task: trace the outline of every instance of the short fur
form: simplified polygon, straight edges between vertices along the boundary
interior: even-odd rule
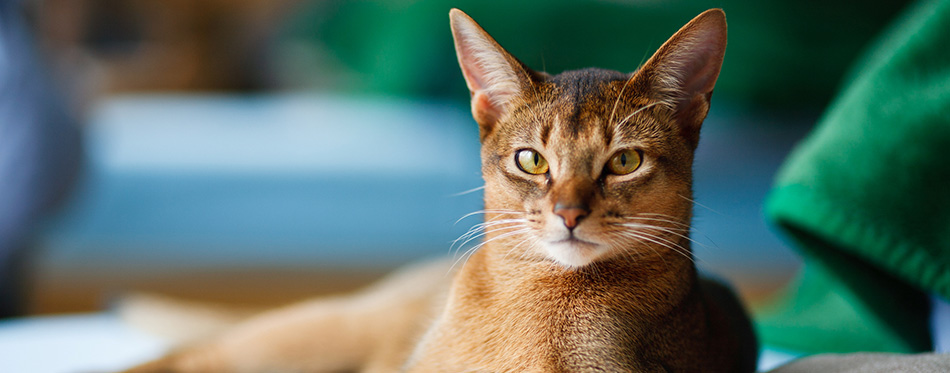
[[[757,345],[741,306],[725,287],[698,278],[689,248],[692,158],[725,50],[726,26],[722,10],[710,10],[694,18],[659,49],[636,73],[628,74],[598,69],[571,70],[554,76],[530,70],[511,55],[465,14],[455,9],[449,14],[461,68],[472,95],[472,112],[481,129],[483,175],[485,182],[485,241],[457,271],[449,284],[445,284],[446,263],[432,263],[404,270],[371,289],[347,297],[313,301],[258,316],[213,339],[136,368],[132,372],[333,372],[337,371],[392,372],[576,372],[601,371],[750,372],[755,370]],[[606,165],[620,151],[633,149],[641,157],[640,167],[628,174],[613,174]],[[549,164],[546,172],[531,175],[518,166],[516,153],[533,150]]]

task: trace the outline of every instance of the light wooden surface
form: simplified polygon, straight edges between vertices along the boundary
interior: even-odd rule
[[[311,270],[293,269],[259,269],[246,269],[212,270],[202,272],[194,272],[159,274],[99,273],[38,273],[30,283],[28,312],[32,314],[55,314],[99,311],[108,308],[111,300],[131,292],[140,292],[160,294],[178,298],[251,307],[265,308],[285,304],[312,297],[355,290],[381,277],[386,273],[387,269],[315,269]]]
[[[255,268],[155,274],[110,272],[106,273],[36,273],[30,285],[30,302],[28,310],[32,314],[55,314],[98,311],[108,308],[111,300],[130,292],[142,292],[166,295],[178,298],[256,308],[267,308],[318,296],[353,291],[384,276],[392,268],[348,269],[335,268],[291,269],[277,269]],[[789,273],[766,277],[759,275],[733,273],[728,276],[734,287],[749,306],[755,308],[765,302],[789,280]]]

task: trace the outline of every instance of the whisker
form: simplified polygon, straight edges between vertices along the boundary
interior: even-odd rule
[[[474,253],[482,247],[489,243],[497,240],[503,238],[518,234],[530,232],[531,228],[523,228],[521,229],[504,233],[498,236],[493,237],[465,251],[452,265],[449,270],[447,274],[452,272],[457,264],[464,258],[465,260],[462,265],[463,266]]]
[[[693,199],[690,198],[679,194],[676,194],[680,197],[696,205],[704,208],[712,212],[722,216],[726,215],[713,209],[700,203],[699,203]]]
[[[665,247],[676,253],[681,255],[694,263],[696,262],[695,258],[684,252],[681,250],[685,250],[683,248],[657,236],[652,235],[642,232],[629,231],[624,233],[641,239],[646,240],[651,242]]]
[[[688,252],[689,250],[676,242],[655,234],[652,234],[648,232],[640,231],[629,231],[629,233],[644,237],[645,238],[655,239],[657,241],[650,241],[656,243],[661,244],[666,247],[679,252]]]
[[[450,243],[449,251],[452,252],[453,246],[454,248],[459,241],[465,241],[457,247],[460,248],[473,239],[484,235],[493,230],[488,229],[503,224],[511,224],[518,225],[519,221],[500,221],[498,222],[494,222],[482,223],[472,227],[465,233]],[[504,228],[502,227],[497,229]]]
[[[664,265],[668,267],[670,265],[666,261],[664,256],[661,255],[656,249],[642,241],[644,240],[636,236],[630,236],[637,243],[642,244],[648,248],[656,254],[663,261]],[[622,251],[632,259],[636,260],[637,258],[632,251],[628,250],[624,250]],[[629,236],[624,233],[626,232],[621,232],[623,236]]]
[[[685,235],[673,229],[678,229],[682,230],[682,228],[669,228],[646,224],[636,223],[610,223],[610,225],[621,226],[628,228],[634,228],[629,230],[620,231],[621,234],[632,235],[639,238],[649,240],[654,243],[659,244],[689,257],[686,253],[690,253],[689,248],[683,246],[673,241],[658,235],[643,231],[643,229],[653,229],[662,232],[675,235],[688,240],[690,242],[694,242],[702,246],[703,244],[697,242]]]
[[[479,191],[480,190],[482,190],[486,187],[483,185],[481,186],[464,191],[449,195],[451,196],[449,197],[456,197],[461,196]]]
[[[476,224],[471,228],[477,228],[493,226],[503,224],[520,222],[521,223],[528,222],[528,219],[520,218],[502,219],[498,218],[497,220],[495,219]]]
[[[618,105],[622,98],[625,91],[625,90],[630,83],[633,79],[633,77],[632,77],[628,79],[627,80],[622,87],[620,92],[617,97],[614,104],[609,118],[607,123],[613,123],[614,116]]]
[[[457,242],[477,233],[484,230],[486,228],[485,223],[479,223],[471,227],[464,233],[451,242],[450,248],[454,246]]]
[[[680,221],[672,220],[668,220],[671,219],[676,219],[673,217],[668,215],[655,213],[641,213],[637,215],[648,215],[655,216],[664,217],[669,219],[651,218],[639,217],[625,217],[626,219],[635,220],[650,220],[664,222],[681,226],[684,228],[677,228],[680,229],[701,235],[704,238],[711,243],[712,247],[717,248],[719,247],[713,239],[703,232],[697,229],[693,226]]]
[[[502,258],[507,260],[507,259],[510,254],[520,248],[520,246],[534,239],[534,237],[528,236],[528,237],[518,243],[508,250]]]
[[[452,248],[459,250],[471,241],[496,231],[522,227],[527,220],[521,219],[508,219],[504,221],[490,222],[482,223],[473,227],[467,232],[455,240],[450,246],[449,251],[452,252]],[[464,241],[456,247],[456,242],[464,240]]]
[[[696,257],[690,249],[685,247],[670,240],[654,234],[650,234],[646,232],[638,232],[645,235],[649,235],[655,238],[660,239],[673,245],[677,248],[675,251],[677,251],[695,263],[705,264],[709,264],[704,260],[702,258]]]
[[[480,214],[489,214],[510,215],[523,214],[522,212],[511,210],[490,210],[487,209],[483,210],[478,210],[464,215],[453,224],[457,224],[463,220],[469,217]]]
[[[669,223],[679,225],[685,227],[678,229],[683,229],[688,228],[688,231],[701,235],[712,244],[712,247],[717,248],[719,247],[713,239],[701,231],[690,225],[682,222],[681,221],[669,220],[668,219],[676,219],[670,215],[655,213],[640,213],[637,215],[659,216],[657,217],[669,218],[667,219],[653,218],[637,217],[623,217],[631,220],[637,219],[638,220],[651,220]]]
[[[523,227],[523,228],[518,230],[507,232],[491,238],[480,243],[473,248],[477,250],[487,244],[500,239],[508,237],[512,235],[530,232],[531,229],[527,227]]]
[[[659,103],[661,102],[659,101],[655,101],[640,108],[635,111],[626,117],[616,125],[618,127],[623,125],[631,118],[635,115],[645,110],[654,106]]]
[[[679,229],[690,230],[687,228],[691,228],[691,225],[680,221],[673,220],[661,218],[651,217],[633,216],[635,217],[624,217],[625,219],[634,220],[643,220],[663,222],[673,224],[681,227]]]
[[[614,225],[618,225],[631,228],[650,229],[668,233],[687,240],[700,246],[704,248],[709,248],[705,244],[693,239],[687,235],[676,231],[674,229],[657,226],[653,225],[636,223],[618,223]]]
[[[450,246],[450,249],[456,245],[460,241],[465,241],[460,246],[464,246],[465,244],[473,239],[484,235],[495,230],[508,228],[508,226],[522,226],[529,220],[525,219],[503,219],[501,220],[496,220],[480,223],[473,226],[465,233],[458,238],[454,240]]]

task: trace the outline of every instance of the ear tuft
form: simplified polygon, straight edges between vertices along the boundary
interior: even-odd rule
[[[512,100],[521,93],[525,86],[530,83],[526,68],[505,50],[469,16],[457,9],[452,9],[449,15],[457,56],[464,78],[472,96],[472,108],[473,116],[480,125],[483,139],[507,110]]]

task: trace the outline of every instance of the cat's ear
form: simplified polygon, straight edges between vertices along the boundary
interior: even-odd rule
[[[484,139],[510,107],[512,100],[519,96],[531,83],[530,71],[519,61],[502,48],[499,44],[470,17],[458,9],[451,9],[450,14],[450,21],[458,60],[466,83],[471,93],[472,116],[480,126],[481,138]]]
[[[641,84],[660,101],[674,111],[674,120],[678,122],[686,138],[696,144],[698,140],[700,127],[708,112],[710,99],[721,68],[726,46],[727,30],[725,15],[721,9],[710,9],[697,16],[684,26],[659,48],[657,52],[637,71],[632,79]]]

